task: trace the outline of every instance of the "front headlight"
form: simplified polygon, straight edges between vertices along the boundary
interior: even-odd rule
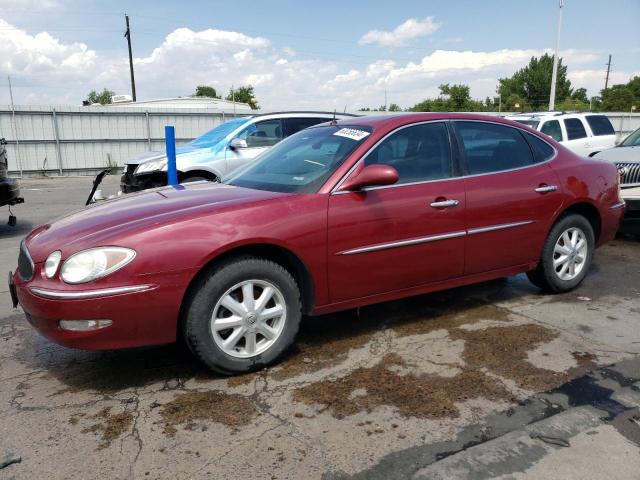
[[[139,174],[148,173],[156,171],[167,171],[167,162],[166,158],[161,160],[146,162],[139,165],[134,172],[134,174]]]
[[[89,282],[106,276],[116,271],[124,266],[134,259],[136,252],[128,248],[116,247],[100,247],[82,251],[75,254],[68,258],[63,264],[61,271],[61,278],[67,283],[76,284]]]

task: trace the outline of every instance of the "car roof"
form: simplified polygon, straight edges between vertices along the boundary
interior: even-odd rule
[[[520,114],[510,115],[506,115],[505,118],[510,119],[526,119],[539,120],[543,118],[553,118],[576,117],[582,117],[599,115],[603,115],[602,113],[594,112],[563,112],[535,112]]]
[[[318,117],[325,118],[327,117],[339,119],[346,118],[357,117],[358,115],[346,113],[342,113],[322,111],[276,111],[278,112],[260,113],[250,117],[254,119],[258,118],[262,119],[266,117],[277,118],[290,118],[303,117],[307,118],[312,117]]]
[[[407,113],[380,115],[371,115],[339,120],[337,125],[362,126],[368,126],[375,129],[385,127],[394,127],[417,122],[441,120],[469,120],[493,122],[526,129],[527,127],[511,120],[502,117],[478,114],[464,113],[440,112],[431,112],[427,113]]]

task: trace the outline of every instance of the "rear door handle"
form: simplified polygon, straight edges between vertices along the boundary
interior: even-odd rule
[[[445,200],[437,201],[431,203],[430,206],[433,208],[444,208],[457,206],[459,203],[459,201],[454,199],[449,199]]]
[[[542,185],[535,189],[536,193],[540,193],[542,194],[551,192],[555,191],[559,188],[558,187],[554,185]]]

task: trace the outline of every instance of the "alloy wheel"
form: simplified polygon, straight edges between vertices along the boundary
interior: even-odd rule
[[[588,250],[588,242],[585,234],[580,228],[572,227],[563,232],[559,237],[555,245],[553,253],[553,267],[556,274],[562,281],[569,281],[574,279],[580,274],[587,262]]]
[[[221,297],[215,305],[211,319],[211,332],[215,342],[224,353],[237,358],[248,358],[256,356],[268,350],[277,340],[283,331],[286,320],[286,304],[282,293],[278,287],[271,283],[263,280],[252,279],[241,282],[228,289]]]

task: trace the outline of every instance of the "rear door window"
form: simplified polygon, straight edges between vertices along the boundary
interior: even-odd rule
[[[457,121],[456,124],[458,132],[461,138],[466,159],[468,173],[472,175],[508,170],[532,165],[534,161],[531,149],[519,130],[515,128],[486,122],[479,122]]]
[[[610,121],[606,116],[602,115],[587,115],[586,119],[592,131],[595,136],[614,135],[615,133],[614,129]]]
[[[545,134],[559,142],[563,141],[561,128],[560,124],[558,120],[551,120],[545,122],[542,126],[540,131]]]
[[[306,118],[284,118],[285,130],[285,136],[289,136],[300,131],[312,126],[329,121],[329,118],[317,118],[310,117]]]
[[[583,138],[588,137],[583,123],[579,118],[569,118],[564,120],[564,122],[567,133],[568,140],[574,140]]]

